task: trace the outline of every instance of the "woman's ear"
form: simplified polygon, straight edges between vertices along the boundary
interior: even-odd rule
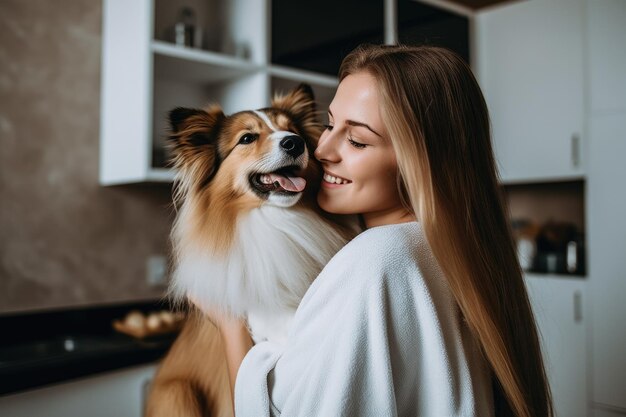
[[[210,181],[215,173],[221,161],[218,145],[221,129],[226,118],[220,106],[214,105],[204,110],[178,107],[169,112],[169,119],[171,130],[169,137],[170,148],[172,155],[172,161],[175,169],[182,171],[184,176],[185,171],[193,172],[197,175],[201,171],[204,181]]]

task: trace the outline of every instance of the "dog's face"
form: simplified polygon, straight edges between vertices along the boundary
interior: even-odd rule
[[[298,202],[305,191],[310,195],[317,191],[320,169],[312,155],[323,128],[316,118],[314,97],[309,85],[302,84],[287,95],[273,98],[271,107],[252,111],[244,111],[226,116],[219,106],[212,106],[205,110],[178,108],[170,112],[171,133],[170,138],[174,165],[178,172],[177,179],[186,197],[210,194],[211,198],[228,199],[252,207],[267,204],[288,207]]]

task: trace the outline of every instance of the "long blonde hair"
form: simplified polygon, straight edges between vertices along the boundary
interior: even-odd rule
[[[552,402],[543,362],[536,326],[518,262],[506,213],[506,206],[498,187],[498,175],[493,154],[487,107],[480,89],[468,65],[455,53],[444,48],[428,46],[384,45],[360,45],[343,60],[339,75],[340,80],[351,74],[366,71],[377,79],[382,119],[390,135],[397,158],[399,173],[399,187],[407,206],[419,220],[434,254],[446,276],[451,290],[470,329],[479,342],[492,371],[495,412],[497,416],[553,416]]]

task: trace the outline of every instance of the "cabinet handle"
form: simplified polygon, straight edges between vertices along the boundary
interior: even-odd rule
[[[582,297],[580,291],[575,291],[573,296],[574,300],[574,321],[578,323],[582,321],[583,317],[582,316]]]
[[[571,136],[571,159],[572,165],[574,168],[578,168],[580,163],[580,136],[576,133]]]

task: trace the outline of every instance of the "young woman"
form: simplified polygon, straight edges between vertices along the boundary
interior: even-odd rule
[[[291,416],[552,416],[551,400],[536,329],[509,229],[504,205],[499,193],[486,104],[469,67],[452,51],[435,47],[361,46],[349,54],[341,64],[339,86],[328,112],[329,121],[314,154],[326,171],[317,202],[329,213],[360,213],[367,228],[335,255],[307,292],[296,313],[286,348],[282,349],[266,341],[253,346],[244,323],[209,312],[220,329],[226,346],[237,417],[278,415]]]

